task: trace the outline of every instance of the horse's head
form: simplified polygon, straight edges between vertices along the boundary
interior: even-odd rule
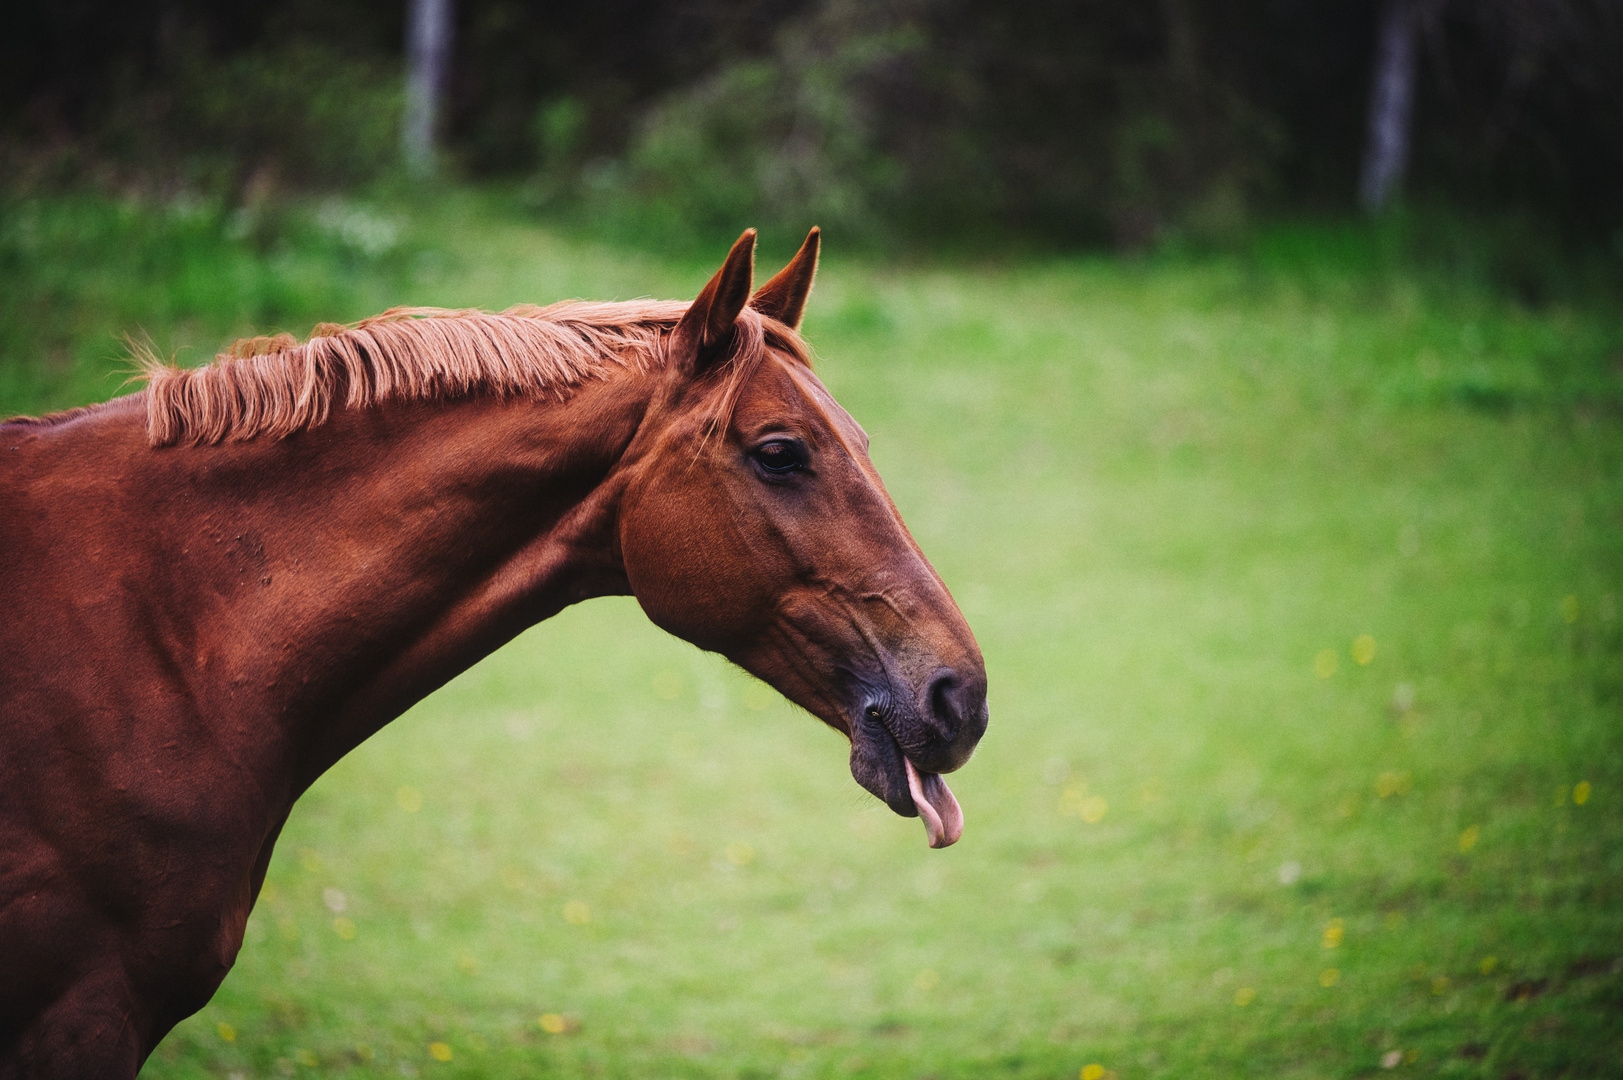
[[[789,267],[751,296],[754,232],[747,232],[668,337],[665,392],[651,410],[640,450],[630,456],[620,535],[625,569],[635,595],[654,623],[702,647],[720,652],[851,738],[851,770],[857,781],[902,816],[923,816],[932,847],[953,843],[962,831],[962,812],[940,775],[967,761],[987,725],[985,671],[975,639],[952,598],[911,537],[867,456],[868,437],[814,376],[797,331],[819,252],[815,229]]]

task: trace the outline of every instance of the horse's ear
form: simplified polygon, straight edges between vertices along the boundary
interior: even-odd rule
[[[750,301],[750,306],[761,314],[775,319],[798,331],[814,280],[820,248],[820,229],[813,226],[800,249],[790,263],[759,290]]]
[[[753,281],[753,263],[756,229],[746,230],[734,244],[724,263],[684,314],[672,333],[672,348],[677,359],[696,373],[702,372],[722,354],[732,335],[737,318],[748,301]]]

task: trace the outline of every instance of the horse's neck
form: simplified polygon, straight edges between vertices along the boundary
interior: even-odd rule
[[[618,493],[609,478],[644,415],[646,388],[626,377],[584,387],[563,404],[485,399],[352,410],[289,440],[149,451],[141,477],[157,511],[170,605],[164,620],[183,627],[172,663],[198,685],[191,688],[207,709],[245,710],[281,734],[298,789],[404,709],[535,621],[587,596],[627,591],[613,540]]]

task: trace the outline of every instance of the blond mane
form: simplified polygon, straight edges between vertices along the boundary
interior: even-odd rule
[[[621,371],[644,372],[664,365],[663,341],[688,306],[685,302],[647,301],[596,303],[574,301],[540,307],[525,304],[500,312],[399,307],[348,326],[321,323],[301,345],[289,334],[240,340],[205,367],[182,369],[149,356],[137,358],[146,381],[148,437],[151,445],[208,444],[265,436],[278,439],[324,423],[335,408],[359,408],[383,402],[449,399],[479,394],[564,398],[579,384]],[[728,415],[744,379],[758,364],[769,343],[805,364],[810,358],[799,335],[746,309],[740,316],[726,367],[733,373],[720,406]]]

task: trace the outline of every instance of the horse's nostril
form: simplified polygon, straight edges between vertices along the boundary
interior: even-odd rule
[[[956,672],[948,669],[940,671],[930,684],[927,697],[930,714],[941,733],[951,743],[963,738],[971,748],[985,729],[985,699],[982,681],[964,679]]]
[[[954,691],[958,689],[959,683],[955,675],[949,672],[937,677],[931,684],[928,699],[932,716],[948,730],[949,738],[955,736],[963,718],[958,704],[954,699]]]

